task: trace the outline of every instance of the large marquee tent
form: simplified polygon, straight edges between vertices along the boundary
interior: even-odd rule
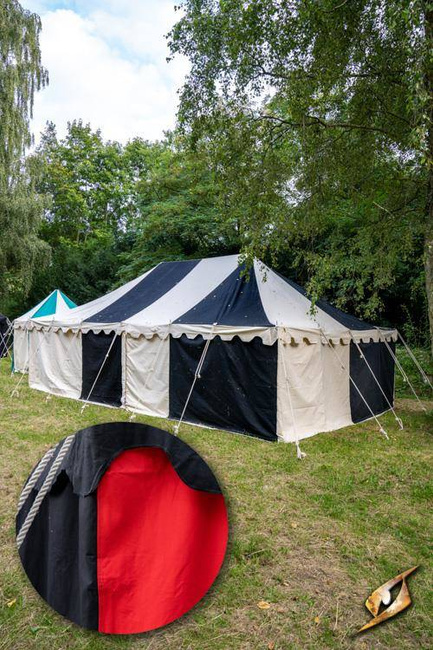
[[[76,304],[65,295],[62,291],[55,289],[34,307],[14,321],[13,365],[13,371],[25,373],[28,372],[29,356],[29,324],[33,318],[42,318],[47,319],[60,318],[71,309],[76,307]]]
[[[104,296],[57,317],[32,319],[30,323],[30,386],[53,394],[125,408],[137,412],[210,426],[267,439],[295,442],[319,432],[332,430],[367,419],[392,408],[394,383],[394,344],[397,338],[397,330],[377,328],[320,301],[313,310],[304,289],[257,261],[248,272],[235,255],[205,259],[161,263],[136,279]]]

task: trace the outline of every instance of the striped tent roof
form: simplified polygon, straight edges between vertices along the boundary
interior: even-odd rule
[[[245,341],[260,336],[265,343],[272,344],[277,338],[276,330],[284,330],[288,337],[297,341],[304,339],[313,342],[324,337],[334,340],[351,339],[353,335],[360,340],[379,340],[380,336],[395,337],[395,330],[383,330],[380,335],[377,328],[337,309],[324,301],[319,301],[314,308],[302,287],[278,274],[257,259],[248,273],[243,264],[238,264],[238,255],[203,259],[161,263],[134,280],[95,300],[50,319],[50,324],[56,328],[99,332],[124,331],[133,336],[166,336],[170,334],[176,337],[186,334],[191,337],[201,334],[206,338],[217,334],[226,340],[238,336]],[[45,326],[47,319],[37,317],[39,325]]]

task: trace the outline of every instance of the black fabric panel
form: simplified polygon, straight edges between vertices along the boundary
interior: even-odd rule
[[[125,320],[147,307],[160,298],[177,284],[198,264],[199,260],[189,260],[191,261],[171,262],[161,263],[136,285],[124,295],[101,311],[85,320],[91,322],[117,323]]]
[[[70,449],[60,465],[57,474],[65,471],[72,483],[75,494],[85,496],[94,491],[107,467],[119,454],[128,449],[143,447],[156,447],[162,449],[167,455],[173,467],[183,482],[193,489],[216,493],[221,492],[218,482],[209,467],[195,451],[180,439],[164,430],[140,423],[122,422],[98,424],[77,432]],[[35,491],[40,489],[61,447],[59,443],[51,460],[44,469],[35,486]]]
[[[276,440],[277,386],[277,344],[270,346],[264,345],[258,336],[247,344],[236,337],[230,341],[223,341],[217,336],[210,343],[200,376],[196,383],[185,416],[185,420],[258,437],[269,440]],[[205,342],[201,336],[191,340],[185,334],[182,338],[170,338],[170,417],[177,419],[181,416]]]
[[[374,379],[364,359],[361,358],[355,343],[351,342],[350,347],[350,374],[356,384],[375,415],[379,414],[389,409],[387,402]],[[393,404],[394,382],[394,362],[384,343],[371,343],[359,343],[362,352],[378,380],[390,403]],[[352,421],[356,423],[371,417],[371,413],[351,381],[350,390],[350,401]],[[395,353],[395,343],[391,342],[390,346]]]
[[[345,327],[351,330],[369,330],[374,329],[374,326],[366,322],[361,320],[354,316],[346,313],[335,307],[323,300],[318,300],[316,303],[317,307],[319,308],[335,320]],[[293,281],[277,273],[283,280],[301,294],[308,298],[308,295],[305,289]]]
[[[82,388],[81,399],[117,406],[121,406],[122,390],[121,338],[118,334],[108,357],[104,362],[115,333],[106,334],[102,332],[98,333],[89,332],[82,335]],[[92,391],[92,386],[103,363],[104,365],[95,386]]]
[[[241,276],[241,272],[245,270],[245,265],[241,265],[236,269],[219,285],[209,294],[195,306],[176,320],[175,323],[196,324],[210,324],[217,323],[221,325],[267,327],[272,326],[263,308],[255,275],[254,269],[251,270],[248,276]]]
[[[73,482],[74,490],[80,494],[88,494],[95,490],[103,474],[110,463],[124,450],[139,447],[156,447],[162,449],[167,455],[173,467],[183,482],[193,489],[216,493],[220,493],[220,488],[216,479],[209,467],[197,453],[183,441],[166,431],[140,423],[118,422],[92,426],[77,433],[74,443],[65,463],[65,469]]]
[[[49,494],[44,499],[37,515],[28,532],[19,552],[24,569],[31,582],[40,595],[58,612],[77,624],[89,629],[98,630],[97,551],[97,525],[96,510],[97,506],[96,493],[82,498],[73,493],[72,485],[65,472],[61,472]],[[34,489],[21,512],[17,517],[17,533],[37,493]]]

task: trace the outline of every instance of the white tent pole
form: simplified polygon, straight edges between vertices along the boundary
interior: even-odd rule
[[[404,428],[402,420],[397,415],[385,392],[382,387],[372,368],[370,364],[367,360],[359,344],[355,339],[352,332],[350,331],[352,339],[356,346],[359,353],[360,357],[365,363],[381,392],[387,403],[389,408],[392,412],[401,430],[405,429]]]
[[[327,342],[328,345],[333,351],[340,364],[340,368],[348,373],[349,379],[352,384],[358,393],[377,424],[381,433],[383,434],[386,439],[389,439],[388,435],[386,431],[381,424],[377,417],[374,413],[361,391],[352,377],[350,372],[343,363],[337,353],[332,344],[322,329],[320,328],[322,334]]]
[[[299,443],[298,429],[297,429],[293,406],[289,381],[285,360],[284,350],[283,349],[282,358],[283,368],[285,379],[286,387],[288,395],[289,403],[292,419],[293,428],[295,433],[295,443],[297,451],[297,457],[299,460],[303,459],[307,454],[301,450]],[[281,342],[284,349],[285,343],[281,337],[278,338]]]
[[[96,377],[89,392],[85,401],[81,409],[82,414],[84,410],[96,385],[96,384],[105,365],[118,334],[114,330],[114,335],[110,345],[106,354],[103,360]]]
[[[418,361],[410,348],[399,331],[398,330],[398,335],[410,357],[418,369],[425,384],[428,384],[433,391],[433,386],[425,372]]]
[[[29,370],[30,368],[30,363],[33,359],[38,353],[40,349],[45,338],[45,334],[50,331],[51,327],[49,327],[46,329],[42,327],[40,331],[41,331],[43,335],[41,340],[37,347],[29,357]],[[18,389],[27,373],[21,373],[21,376],[13,389],[10,394],[10,397],[18,396]],[[24,327],[24,329],[27,333],[29,331],[29,327]]]
[[[214,329],[217,323],[213,323],[211,331],[210,336],[206,341],[204,348],[195,371],[193,381],[191,386],[184,406],[182,411],[181,416],[177,423],[174,427],[174,434],[178,435],[187,408],[197,380],[201,378],[200,372],[203,366],[204,362],[210,343],[213,338]]]
[[[404,382],[408,383],[409,386],[412,392],[419,403],[422,409],[426,412],[428,412],[424,405],[421,401],[412,384],[410,380],[399,361],[396,355],[393,351],[385,337],[378,326],[376,329],[378,330],[379,336],[385,345],[389,353],[401,374]]]
[[[17,535],[16,541],[19,550],[23,543],[28,532],[34,520],[38,513],[43,500],[51,488],[55,480],[57,471],[70,448],[76,434],[74,434],[67,437],[61,444],[57,455],[46,477],[44,482],[35,499]]]

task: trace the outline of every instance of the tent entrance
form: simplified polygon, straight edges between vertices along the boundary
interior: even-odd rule
[[[251,435],[273,441],[277,439],[276,430],[277,396],[277,370],[278,358],[277,343],[271,346],[266,345],[257,337],[247,343],[236,337],[229,341],[224,341],[216,336],[210,343],[198,381],[195,385],[184,416],[187,421]],[[185,334],[179,338],[170,337],[170,372],[169,417],[173,419],[180,418],[193,381],[195,372],[206,343],[201,335],[191,340]]]
[[[114,333],[106,334],[102,332],[96,334],[91,331],[82,335],[82,386],[81,399],[92,402],[97,402],[113,406],[121,406],[122,396],[121,336]]]

